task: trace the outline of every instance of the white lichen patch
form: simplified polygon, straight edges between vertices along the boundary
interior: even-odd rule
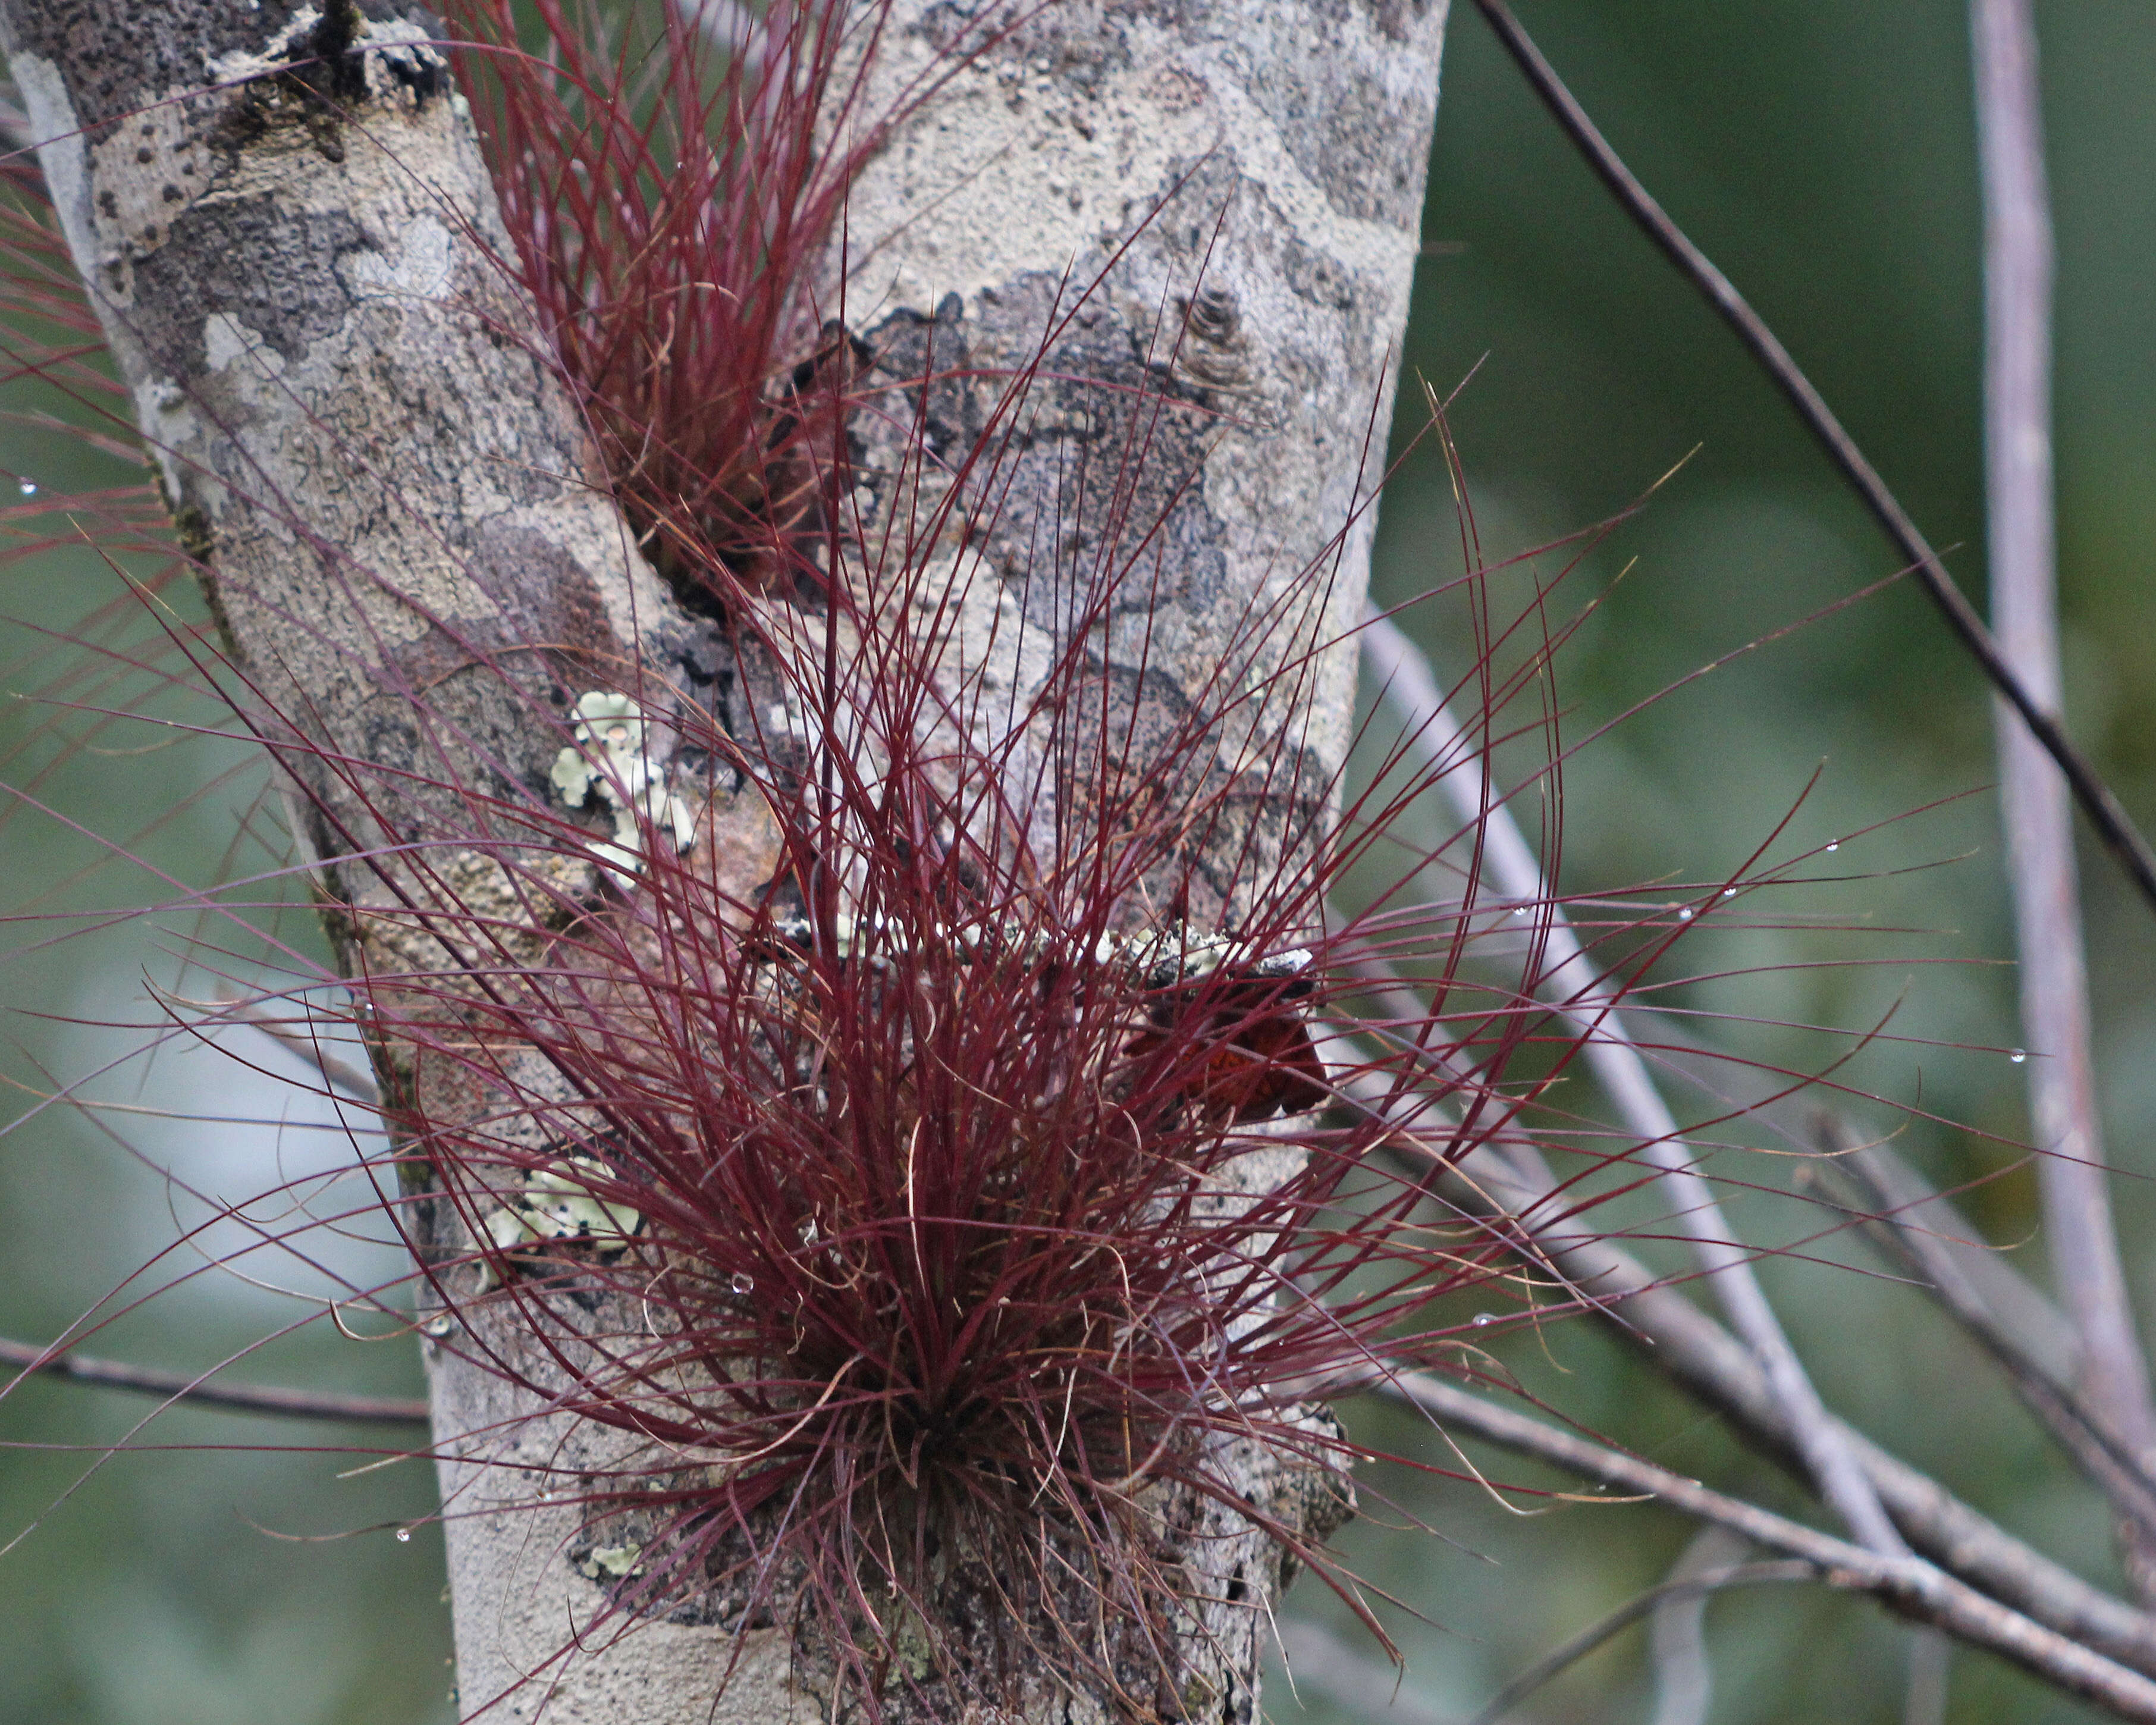
[[[582,1242],[607,1251],[624,1249],[642,1226],[641,1216],[634,1208],[605,1202],[593,1194],[593,1184],[610,1178],[604,1165],[590,1158],[571,1156],[527,1174],[524,1187],[506,1194],[506,1201],[486,1217],[484,1227],[495,1248],[506,1252],[551,1244]]]
[[[594,1579],[617,1579],[632,1574],[642,1556],[642,1546],[634,1543],[597,1547],[578,1562],[576,1567],[588,1578]]]
[[[573,742],[558,752],[550,776],[559,798],[570,809],[583,808],[594,793],[613,810],[614,840],[594,844],[590,850],[620,884],[627,885],[643,869],[644,829],[669,834],[677,852],[688,850],[695,833],[695,818],[687,803],[668,788],[660,728],[634,697],[617,691],[590,691],[580,696],[572,711]]]

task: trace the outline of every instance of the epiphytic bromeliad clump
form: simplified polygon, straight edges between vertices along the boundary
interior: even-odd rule
[[[622,1440],[603,1465],[562,1463],[557,1490],[584,1507],[578,1557],[624,1614],[810,1625],[860,1687],[995,1697],[1060,1671],[1152,1703],[1220,1600],[1209,1548],[1256,1533],[1321,1569],[1323,1516],[1285,1497],[1344,1493],[1342,1435],[1314,1405],[1402,1361],[1457,1354],[1425,1312],[1435,1295],[1499,1274],[1498,1243],[1430,1227],[1419,1186],[1371,1165],[1373,1147],[1402,1129],[1464,1146],[1507,1128],[1506,1061],[1542,1023],[1518,991],[1454,976],[1477,921],[1474,903],[1327,928],[1327,886],[1375,853],[1389,810],[1335,808],[1295,744],[1298,697],[1320,650],[1312,579],[1291,581],[1232,631],[1207,699],[1165,722],[1134,705],[1102,656],[1124,570],[1059,584],[1052,620],[971,550],[962,486],[912,470],[863,485],[833,442],[829,534],[799,551],[783,583],[747,579],[716,549],[700,570],[727,619],[730,663],[701,691],[584,690],[565,714],[551,837],[484,846],[504,886],[451,935],[465,960],[368,978],[369,1030],[404,1072],[399,1120],[439,1341]],[[1389,947],[1437,980],[1437,1010],[1389,1020],[1347,962]],[[1275,1452],[1281,1503],[1248,1500],[1251,1450]],[[1378,1051],[1349,1055],[1328,1025],[1352,1015]],[[405,931],[415,944],[444,938],[434,905]]]

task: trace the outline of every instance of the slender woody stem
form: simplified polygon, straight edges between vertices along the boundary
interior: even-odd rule
[[[1733,1327],[1755,1353],[1787,1414],[1792,1435],[1821,1495],[1867,1548],[1892,1555],[1907,1549],[1818,1394],[1753,1271],[1748,1250],[1738,1241],[1626,1028],[1615,996],[1595,971],[1559,905],[1548,896],[1539,863],[1507,807],[1487,794],[1482,774],[1463,769],[1445,773],[1441,783],[1464,824],[1481,830],[1484,865],[1504,896],[1523,903],[1548,901],[1547,967],[1537,989],[1584,1031],[1589,1067],[1640,1145],[1640,1158],[1661,1171],[1675,1213]],[[1424,656],[1390,620],[1373,616],[1361,639],[1375,682],[1406,715],[1408,735],[1438,763],[1473,761]]]
[[[1883,1164],[1879,1146],[1859,1146],[1830,1119],[1820,1125],[1820,1144],[1829,1174],[1845,1177],[1862,1194],[1854,1213],[1884,1237],[1892,1255],[1912,1268],[1945,1310],[1998,1363],[2023,1401],[2110,1503],[2123,1525],[2130,1522],[2138,1538],[2156,1538],[2156,1485],[2145,1472],[2142,1454],[2115,1434],[2104,1414],[2072,1384],[2073,1358],[2047,1358],[2000,1317],[1962,1266],[1948,1235],[1917,1221],[1910,1213],[1917,1207]],[[1952,1211],[1934,1198],[1921,1208],[1937,1207],[1948,1219]]]
[[[1708,1725],[1712,1697],[1712,1670],[1705,1635],[1705,1609],[1710,1595],[1703,1592],[1665,1594],[1653,1601],[1649,1639],[1650,1656],[1655,1680],[1656,1705],[1650,1725]],[[1710,1522],[1701,1528],[1680,1555],[1667,1579],[1671,1581],[1694,1578],[1746,1557],[1748,1547],[1728,1530]]]
[[[75,1381],[241,1412],[372,1424],[425,1425],[429,1408],[426,1401],[301,1390],[270,1386],[246,1386],[210,1383],[207,1374],[147,1368],[70,1353],[56,1353],[38,1346],[0,1337],[0,1361],[28,1373],[49,1373]]]
[[[309,1027],[304,1030],[293,1029],[294,1019],[275,1015],[258,1004],[242,1001],[228,992],[220,991],[221,999],[232,1015],[316,1066],[326,1085],[372,1108],[380,1106],[380,1090],[372,1075],[330,1051],[312,1020],[297,1019]]]
[[[1953,1644],[1948,1637],[1936,1630],[1918,1630],[1912,1633],[1907,1651],[1907,1681],[1903,1712],[1904,1725],[1946,1725]]]
[[[1569,1283],[1587,1291],[1595,1312],[1660,1371],[1729,1424],[1738,1438],[1802,1475],[1803,1463],[1785,1414],[1755,1355],[1691,1301],[1609,1240],[1595,1237],[1551,1202],[1555,1189],[1545,1170],[1517,1164],[1486,1147],[1472,1153],[1455,1172],[1409,1128],[1392,1141],[1399,1153],[1415,1158],[1419,1174],[1439,1176],[1447,1199],[1465,1214],[1482,1217],[1523,1235],[1519,1248],[1537,1268],[1553,1267]],[[2032,1618],[2127,1665],[2156,1676],[2156,1620],[2100,1589],[1997,1526],[1933,1480],[1851,1427],[1836,1425],[1904,1536],[1940,1567]]]
[[[2156,1445],[2148,1369],[2127,1291],[2107,1191],[2090,1045],[2089,1011],[2068,787],[2003,706],[1997,713],[2003,824],[2017,922],[2023,1034],[2030,1045],[2029,1088],[2047,1243],[2059,1294],[2082,1341],[2086,1390],[2099,1412],[2140,1458]],[[2056,618],[2051,391],[2052,241],[2042,142],[2036,40],[2028,0],[1971,0],[1971,20],[1985,221],[1987,493],[1991,605],[2000,652],[2011,670],[2048,713],[2061,711],[2062,693]],[[2125,1535],[2144,1598],[2156,1588],[2156,1544],[2144,1527]]]
[[[1751,1541],[1816,1565],[1828,1585],[1876,1596],[1899,1613],[1993,1651],[2062,1689],[2096,1702],[2123,1718],[2156,1722],[2156,1681],[2119,1665],[1982,1594],[1921,1558],[1873,1553],[1661,1468],[1485,1400],[1449,1383],[1423,1374],[1401,1373],[1377,1392],[1418,1409],[1448,1430],[1466,1433],[1627,1492],[1650,1496],[1683,1514],[1724,1525]]]
[[[1497,1725],[1519,1701],[1667,1600],[1702,1600],[1710,1594],[1735,1587],[1820,1579],[1819,1566],[1801,1558],[1774,1561],[1724,1565],[1695,1574],[1676,1577],[1643,1591],[1562,1643],[1507,1684],[1471,1722],[1469,1725]]]
[[[1908,561],[1927,593],[1989,679],[2061,770],[2086,814],[2144,897],[2156,907],[2156,854],[2087,757],[2070,740],[2049,706],[2029,686],[1894,495],[1777,336],[1724,275],[1681,230],[1625,164],[1502,0],[1476,0],[1479,9],[1558,123],[1632,218],[1709,301],[1762,365]]]

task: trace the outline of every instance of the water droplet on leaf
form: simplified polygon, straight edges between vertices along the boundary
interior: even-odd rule
[[[412,1537],[410,1528],[400,1527],[396,1530],[395,1537],[398,1543],[409,1543]]]
[[[1471,1321],[1474,1326],[1478,1327],[1486,1327],[1495,1321],[1494,1314],[1487,1312],[1481,1312],[1475,1315]]]
[[[2026,1051],[2020,1049],[2011,1050],[2009,1056],[2010,1063],[2016,1065],[2024,1064],[2027,1058]]]
[[[755,1285],[752,1278],[746,1273],[735,1272],[730,1279],[730,1286],[736,1295],[745,1296],[753,1292]]]
[[[1826,851],[1830,854],[1838,851],[1840,840],[1831,841],[1825,847]]]
[[[1691,921],[1694,912],[1691,906],[1680,906],[1676,913],[1679,921]]]
[[[39,488],[36,481],[25,478],[18,481],[18,489],[22,495],[28,497],[36,495]]]

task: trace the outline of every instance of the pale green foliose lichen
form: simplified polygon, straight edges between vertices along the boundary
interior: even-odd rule
[[[642,1547],[633,1543],[617,1545],[598,1547],[579,1561],[577,1566],[583,1574],[593,1579],[619,1579],[631,1573],[642,1557]]]
[[[594,792],[613,810],[614,839],[592,845],[593,852],[624,886],[644,867],[641,824],[669,834],[677,851],[688,849],[694,833],[694,814],[686,803],[667,787],[665,763],[652,750],[660,730],[634,697],[617,691],[587,691],[572,709],[572,742],[558,752],[549,777],[566,807],[583,808]]]
[[[625,1205],[608,1203],[593,1195],[591,1186],[610,1177],[605,1166],[591,1158],[570,1157],[527,1174],[523,1189],[504,1194],[507,1201],[487,1216],[483,1225],[495,1249],[506,1252],[549,1243],[578,1241],[593,1244],[603,1250],[624,1248],[643,1224],[639,1212]]]

